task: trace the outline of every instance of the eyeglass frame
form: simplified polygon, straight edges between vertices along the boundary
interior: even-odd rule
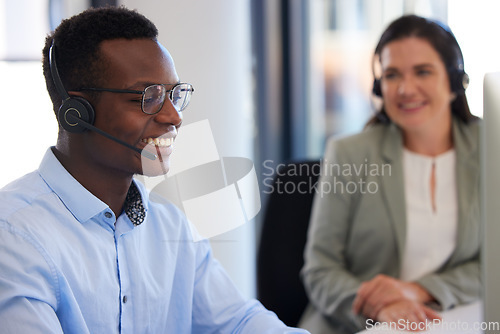
[[[165,99],[158,110],[154,113],[146,113],[144,110],[144,102],[145,92],[149,87],[158,86],[162,86],[164,87],[171,84],[153,84],[149,85],[142,90],[112,89],[113,88],[80,88],[73,91],[86,91],[109,92],[115,93],[136,94],[142,94],[141,103],[141,111],[148,115],[154,115],[160,112],[163,107]],[[190,86],[190,91],[191,95],[194,91],[194,88],[192,84],[183,82],[175,83],[171,90],[165,90],[165,93],[169,93],[168,96],[169,100],[173,103],[172,96],[173,92],[176,87],[181,85],[186,84]],[[187,106],[182,109],[177,111],[179,112],[183,111]]]

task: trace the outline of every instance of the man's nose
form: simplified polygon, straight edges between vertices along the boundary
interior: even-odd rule
[[[174,106],[171,100],[167,98],[164,103],[161,109],[155,116],[155,121],[160,123],[171,124],[179,127],[182,122],[183,118],[183,116],[182,112],[177,111],[177,110]]]

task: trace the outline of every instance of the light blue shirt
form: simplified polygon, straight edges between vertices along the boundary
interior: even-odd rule
[[[127,333],[135,334],[152,333],[308,333],[303,330],[288,328],[273,313],[268,311],[256,300],[244,300],[222,267],[213,257],[208,241],[194,242],[185,216],[173,205],[161,200],[152,200],[143,185],[137,182],[146,212],[145,222],[135,227],[125,213],[116,218],[111,209],[82,186],[66,171],[49,149],[45,155],[39,169],[10,184],[0,191],[0,333],[90,333],[94,334]]]

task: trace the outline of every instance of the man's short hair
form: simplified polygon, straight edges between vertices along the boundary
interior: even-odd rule
[[[100,43],[106,40],[121,39],[140,39],[145,38],[156,40],[158,35],[158,31],[155,25],[148,19],[136,11],[121,7],[102,7],[88,9],[68,19],[63,20],[57,28],[50,34],[46,38],[43,50],[43,71],[48,91],[56,113],[59,108],[62,100],[55,87],[50,70],[49,59],[49,51],[53,40],[55,40],[57,67],[64,86],[67,91],[87,87],[99,87],[105,83],[106,61],[100,53]]]

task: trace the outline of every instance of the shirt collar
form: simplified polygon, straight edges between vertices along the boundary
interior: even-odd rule
[[[110,210],[108,205],[95,196],[84,187],[66,170],[55,156],[50,147],[46,152],[39,167],[39,172],[41,176],[47,184],[61,200],[68,209],[78,221],[82,223],[101,213],[101,212]],[[139,182],[134,179],[130,187],[124,207],[125,212],[133,224],[137,226],[143,222],[148,208],[147,201],[142,200],[148,196],[146,188]]]
[[[108,205],[96,197],[85,188],[65,169],[55,156],[50,147],[46,152],[39,167],[39,172],[41,176],[47,184],[61,200],[68,209],[78,221],[82,223],[87,221],[91,218],[105,210],[109,210]]]

